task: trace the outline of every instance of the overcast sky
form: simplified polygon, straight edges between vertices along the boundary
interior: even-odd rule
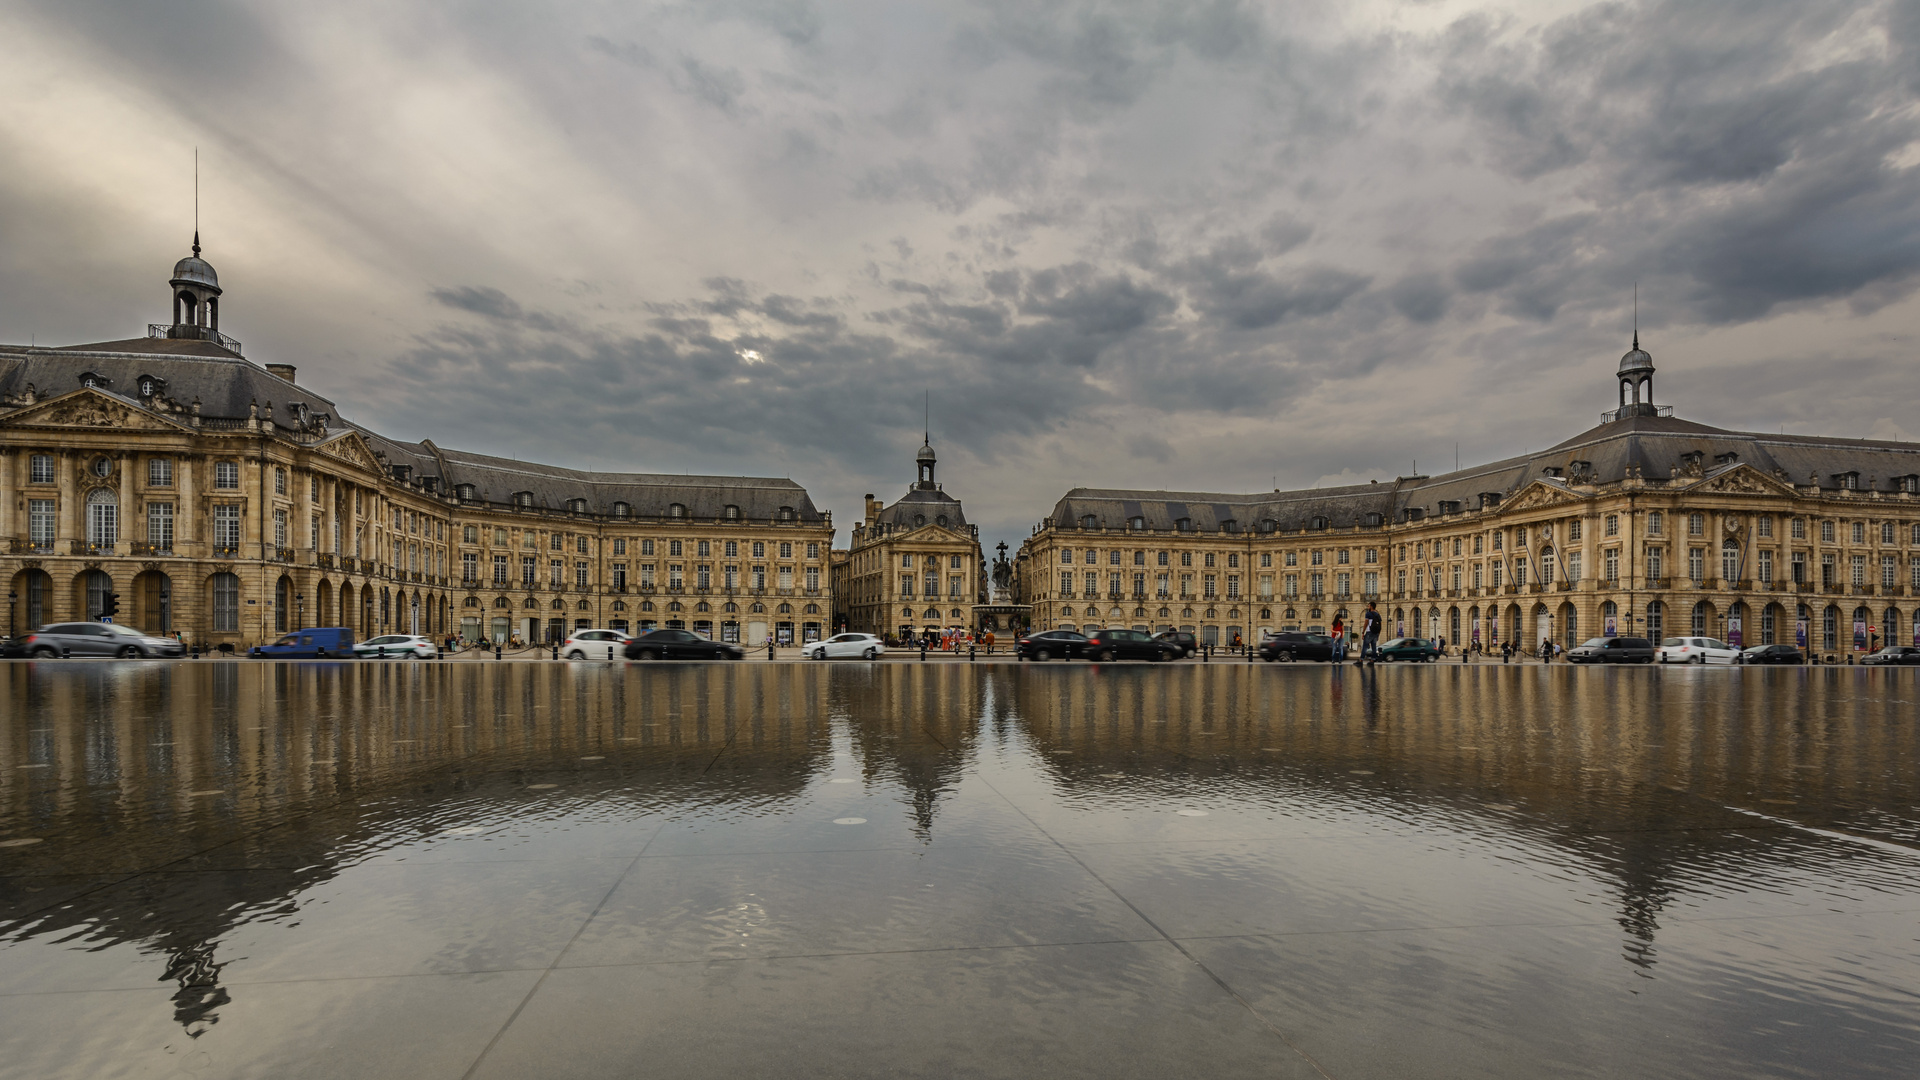
[[[1071,485],[1246,491],[1437,471],[1546,446],[1596,424],[1631,332],[1633,284],[1661,403],[1723,427],[1920,438],[1914,344],[1920,321],[1920,4],[1732,3],[1102,3],[714,0],[692,3],[246,3],[239,0],[0,0],[9,89],[0,135],[0,339],[63,344],[130,336],[169,316],[165,279],[193,230],[192,153],[200,147],[202,241],[224,284],[223,325],[257,362],[289,362],[352,418],[395,436],[582,467],[794,476],[849,529],[866,491],[894,499],[910,484],[927,392],[943,481],[993,541],[1018,541]]]

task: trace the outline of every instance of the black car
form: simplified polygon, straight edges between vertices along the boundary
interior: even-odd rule
[[[1897,646],[1887,646],[1858,660],[1861,665],[1885,666],[1920,666],[1920,648],[1909,646]]]
[[[1334,658],[1334,641],[1330,636],[1298,631],[1284,631],[1267,637],[1257,646],[1261,659],[1268,662],[1313,661],[1331,662]]]
[[[1753,646],[1743,651],[1738,662],[1742,664],[1787,664],[1797,665],[1805,663],[1805,658],[1795,646],[1783,644]]]
[[[1155,639],[1175,646],[1179,651],[1179,655],[1183,657],[1191,657],[1197,653],[1198,643],[1196,636],[1190,632],[1168,630],[1155,635]]]
[[[741,660],[744,656],[744,649],[734,644],[714,641],[682,629],[657,629],[630,639],[625,646],[624,655],[628,660]]]
[[[1097,661],[1131,660],[1168,661],[1182,655],[1181,650],[1174,644],[1156,639],[1144,631],[1119,629],[1097,630],[1087,637],[1083,650],[1084,656]]]
[[[1089,638],[1072,631],[1053,630],[1023,636],[1016,642],[1016,653],[1021,660],[1047,661],[1055,658],[1069,660],[1087,655],[1085,651]]]
[[[13,637],[0,637],[0,659],[15,658],[23,658],[28,655],[26,646],[23,638]]]
[[[1656,656],[1655,648],[1650,639],[1638,637],[1596,637],[1585,642],[1567,652],[1567,661],[1574,663],[1653,663]]]

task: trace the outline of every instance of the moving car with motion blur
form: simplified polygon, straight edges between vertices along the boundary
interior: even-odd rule
[[[402,658],[431,659],[438,655],[437,646],[427,638],[413,635],[380,635],[352,646],[354,655],[361,658]]]
[[[351,628],[336,627],[302,629],[283,636],[272,644],[252,647],[247,655],[254,658],[276,659],[353,658],[354,637]]]
[[[844,633],[809,645],[802,652],[808,659],[821,660],[836,658],[857,658],[873,660],[886,652],[885,642],[874,635],[862,633]]]
[[[1257,649],[1262,660],[1269,662],[1317,661],[1331,662],[1334,657],[1334,640],[1330,636],[1300,631],[1283,631],[1263,639]]]
[[[1860,658],[1859,664],[1874,666],[1920,666],[1920,647],[1891,645]]]
[[[629,636],[619,631],[607,629],[578,630],[561,642],[558,651],[561,657],[572,660],[595,659],[611,659],[624,654],[625,643],[630,640]]]
[[[739,660],[744,658],[745,650],[737,644],[713,641],[687,630],[667,628],[649,631],[627,641],[624,653],[626,659],[645,661],[670,660]]]
[[[178,657],[184,655],[184,647],[175,639],[154,637],[129,627],[111,623],[83,622],[48,625],[23,638],[22,644],[28,657],[42,659],[60,657],[102,657],[135,658]]]
[[[1805,657],[1795,646],[1786,644],[1752,646],[1741,654],[1740,663],[1757,665],[1762,664],[1788,664],[1797,665],[1805,663]]]
[[[1056,659],[1069,660],[1086,655],[1084,651],[1089,638],[1073,631],[1053,630],[1023,636],[1016,641],[1016,652],[1020,660],[1046,661]]]
[[[1378,659],[1384,662],[1391,661],[1414,662],[1434,662],[1441,656],[1440,652],[1434,643],[1426,639],[1414,638],[1395,638],[1378,646]]]
[[[1657,656],[1661,663],[1716,664],[1737,664],[1742,651],[1723,641],[1706,637],[1670,637],[1662,640]]]
[[[1143,660],[1157,662],[1177,659],[1182,653],[1178,646],[1155,638],[1144,631],[1121,629],[1101,629],[1087,635],[1082,654],[1093,660],[1104,662],[1119,660]]]
[[[1637,637],[1595,637],[1566,652],[1566,659],[1572,663],[1654,663],[1657,651],[1649,639]]]
[[[1192,632],[1168,630],[1155,635],[1156,639],[1173,645],[1180,650],[1180,657],[1190,657],[1196,655],[1198,648],[1198,642],[1196,637]]]

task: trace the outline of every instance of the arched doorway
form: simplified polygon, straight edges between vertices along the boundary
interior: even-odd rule
[[[323,578],[316,584],[313,623],[317,626],[332,626],[337,625],[332,616],[333,588],[330,582]]]
[[[293,617],[294,599],[294,586],[290,576],[282,575],[277,581],[274,593],[273,627],[276,633],[287,633],[290,628],[289,622]]]
[[[1866,651],[1871,648],[1871,614],[1868,608],[1863,605],[1855,609],[1852,616],[1851,635],[1852,646],[1855,652]]]
[[[1786,617],[1785,609],[1778,603],[1769,603],[1761,614],[1760,643],[1766,645],[1779,644],[1780,640],[1782,625]]]
[[[1566,602],[1561,605],[1559,614],[1561,643],[1565,648],[1572,648],[1579,644],[1577,612],[1571,602]]]
[[[1659,601],[1652,601],[1647,604],[1646,625],[1647,636],[1658,646],[1664,637],[1664,604]]]
[[[135,577],[133,591],[133,624],[149,634],[168,635],[172,633],[172,584],[168,575],[158,570],[146,570]]]
[[[9,635],[13,636],[37,630],[51,620],[52,613],[50,609],[53,590],[53,580],[44,570],[26,568],[13,577],[9,590]]]
[[[339,588],[337,614],[339,625],[353,631],[356,641],[362,637],[357,626],[357,610],[354,604],[354,589],[350,582],[342,582]]]
[[[237,575],[230,573],[217,573],[208,578],[209,600],[209,610],[211,614],[211,633],[227,635],[237,634],[239,630],[241,598],[240,593],[240,580]]]
[[[1545,603],[1537,603],[1533,611],[1534,633],[1529,640],[1531,648],[1537,648],[1539,643],[1543,641],[1551,641],[1553,632],[1552,621]]]

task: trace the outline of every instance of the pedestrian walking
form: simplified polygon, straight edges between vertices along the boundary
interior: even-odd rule
[[[1337,663],[1344,661],[1346,650],[1345,631],[1343,618],[1336,615],[1331,630],[1331,636],[1333,640],[1333,661]]]
[[[1382,624],[1382,620],[1375,603],[1370,601],[1363,616],[1362,643],[1360,658],[1361,662],[1377,662],[1378,642]]]

